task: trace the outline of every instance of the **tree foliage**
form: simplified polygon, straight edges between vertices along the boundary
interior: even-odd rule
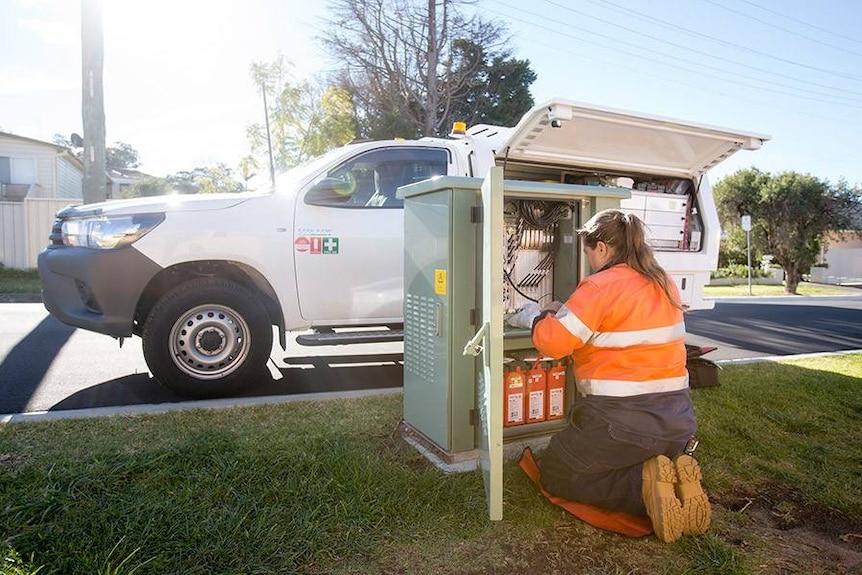
[[[279,172],[303,162],[333,148],[351,141],[355,136],[352,105],[348,94],[342,90],[334,87],[324,87],[312,81],[294,79],[288,69],[293,65],[280,56],[270,63],[251,63],[251,74],[254,82],[266,95],[274,171]],[[253,153],[260,157],[268,157],[265,164],[269,164],[266,122],[251,124],[246,131]]]
[[[139,152],[129,144],[118,141],[105,149],[105,167],[107,171],[114,170],[119,170],[134,169],[140,166]],[[57,145],[69,148],[73,155],[83,162],[83,150],[80,146],[76,146],[72,138],[68,138],[61,134],[54,134],[52,142]]]
[[[499,55],[483,61],[474,79],[467,86],[463,94],[456,98],[449,113],[448,125],[455,121],[465,121],[469,126],[482,123],[491,125],[512,126],[535,104],[530,91],[530,87],[537,77],[535,72],[530,68],[528,60],[507,59]]]
[[[133,169],[139,167],[139,154],[131,145],[121,142],[115,142],[113,146],[106,148],[106,161],[105,159],[106,170],[116,170]]]
[[[403,0],[331,0],[329,6],[332,17],[325,22],[327,31],[319,39],[337,67],[336,82],[348,92],[355,107],[359,136],[371,138],[434,136],[446,133],[453,120],[484,121],[513,125],[533,104],[529,89],[536,76],[529,68],[529,62],[510,59],[504,25],[475,16],[468,16],[459,8],[466,3],[452,0],[435,1]]]
[[[149,176],[136,182],[127,188],[121,190],[120,195],[124,199],[139,197],[156,196],[167,194],[172,191],[172,185],[164,178]]]
[[[256,158],[252,155],[248,155],[241,159],[238,166],[239,170],[239,174],[243,181],[243,185],[244,189],[248,190],[248,183],[250,179],[257,175],[260,168],[260,164]]]
[[[223,163],[219,163],[215,166],[199,167],[189,171],[182,171],[168,176],[166,180],[173,190],[183,194],[199,193],[203,194],[214,193],[232,193],[242,191],[243,185],[234,179],[232,170]]]
[[[737,265],[747,265],[748,261],[748,244],[746,232],[739,225],[726,228],[725,233],[720,242],[720,249],[719,254],[718,267],[721,268]],[[758,265],[763,255],[758,244],[751,245],[751,259],[753,267]]]
[[[862,192],[857,188],[850,188],[843,180],[834,186],[811,175],[789,172],[774,175],[753,168],[739,171],[725,178],[715,186],[714,194],[721,222],[727,227],[738,226],[742,215],[749,214],[752,219],[751,239],[757,250],[774,256],[774,262],[785,270],[785,291],[795,294],[801,277],[817,260],[825,243],[826,233],[834,231],[857,231],[862,229],[860,203]]]

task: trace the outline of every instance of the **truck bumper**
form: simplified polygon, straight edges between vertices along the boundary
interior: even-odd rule
[[[38,255],[38,266],[42,288],[42,299],[47,310],[61,321],[72,326],[116,337],[132,336],[134,315],[141,293],[151,280],[162,268],[133,247],[129,246],[118,250],[98,250],[68,247],[47,248]]]

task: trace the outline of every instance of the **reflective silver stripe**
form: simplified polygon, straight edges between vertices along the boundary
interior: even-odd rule
[[[578,338],[583,342],[587,343],[593,335],[592,330],[585,325],[570,309],[564,305],[556,312],[555,316],[568,331],[574,336]]]
[[[639,345],[662,344],[684,339],[686,334],[684,321],[671,326],[650,329],[618,332],[596,332],[592,344],[597,347],[609,347],[618,348]]]
[[[619,397],[626,397],[651,393],[670,392],[688,388],[688,374],[677,377],[640,382],[636,381],[592,379],[580,380],[576,382],[579,393],[584,396],[593,395]]]

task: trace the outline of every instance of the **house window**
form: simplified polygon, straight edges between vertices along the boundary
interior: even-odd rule
[[[11,184],[31,184],[35,183],[35,162],[33,158],[27,158],[5,157],[0,156],[0,182]]]

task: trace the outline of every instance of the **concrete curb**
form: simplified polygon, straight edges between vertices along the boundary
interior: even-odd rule
[[[41,294],[25,293],[0,293],[0,303],[41,303],[42,301]]]
[[[712,362],[720,366],[728,365],[753,363],[770,361],[770,362],[798,360],[822,357],[859,354],[862,353],[862,349],[846,350],[834,352],[821,352],[805,354],[778,356],[768,356],[748,358],[717,360]]]

